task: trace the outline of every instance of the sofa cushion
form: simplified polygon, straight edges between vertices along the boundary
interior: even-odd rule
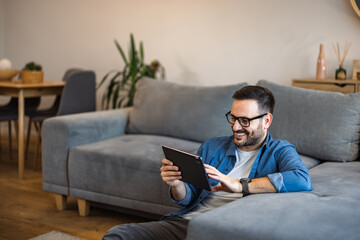
[[[126,135],[92,143],[78,146],[71,148],[69,155],[69,171],[70,195],[75,197],[82,198],[92,201],[98,201],[99,196],[114,196],[128,200],[126,201],[114,203],[111,198],[103,197],[100,199],[102,203],[113,204],[118,204],[130,208],[157,214],[166,214],[155,209],[141,209],[139,203],[143,202],[174,207],[177,206],[168,198],[168,186],[162,182],[160,174],[161,161],[164,157],[161,146],[166,144],[189,152],[195,153],[200,145],[199,143],[167,137],[161,136],[139,135]]]
[[[138,83],[134,101],[134,107],[130,114],[129,120],[128,133],[154,134],[170,136],[185,139],[201,142],[209,138],[228,135],[232,134],[229,124],[227,122],[224,114],[231,109],[233,100],[232,97],[233,93],[247,84],[245,83],[227,86],[207,87],[186,86],[168,82],[158,81],[144,78]]]
[[[322,160],[329,161],[339,161],[344,162],[358,159],[359,145],[359,141],[360,99],[360,94],[347,94],[319,91],[279,85],[264,80],[260,80],[257,85],[269,88],[273,93],[276,101],[273,122],[269,130],[274,137],[288,140],[295,145],[299,153]]]

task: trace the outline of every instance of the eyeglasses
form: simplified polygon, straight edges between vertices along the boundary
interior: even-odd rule
[[[252,118],[240,117],[233,116],[231,113],[231,111],[225,114],[225,115],[227,119],[230,124],[235,124],[236,120],[237,120],[242,127],[248,127],[250,126],[250,122],[253,120],[261,118],[268,114],[269,113],[265,113]]]

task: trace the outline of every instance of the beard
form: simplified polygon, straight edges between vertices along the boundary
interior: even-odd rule
[[[263,123],[259,124],[258,128],[256,129],[251,133],[245,129],[244,129],[237,131],[233,131],[234,137],[234,143],[239,149],[239,147],[252,146],[260,144],[267,132],[262,130],[262,124]],[[244,138],[241,140],[236,139],[236,134],[245,134]]]

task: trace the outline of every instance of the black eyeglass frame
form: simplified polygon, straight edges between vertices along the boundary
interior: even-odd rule
[[[231,124],[235,124],[236,121],[233,123],[230,122],[229,117],[230,116],[234,118],[236,119],[234,120],[237,120],[242,127],[249,127],[250,125],[252,120],[258,119],[263,117],[267,115],[269,113],[265,113],[252,118],[242,117],[237,117],[231,114],[231,111],[229,111],[229,112],[225,114],[227,121]],[[248,125],[244,125],[241,123],[241,119],[246,120],[247,120],[249,124]]]

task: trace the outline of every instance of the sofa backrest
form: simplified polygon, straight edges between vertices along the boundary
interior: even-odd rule
[[[296,146],[298,153],[327,161],[339,161],[343,162],[357,160],[359,151],[360,113],[360,93],[348,94],[311,90],[275,84],[264,80],[260,80],[257,85],[269,88],[273,93],[276,101],[273,122],[269,130],[273,137],[287,140]]]
[[[134,100],[134,105],[129,117],[128,133],[139,134],[148,134],[163,135],[200,142],[213,137],[223,136],[232,134],[231,129],[225,117],[225,113],[230,110],[233,102],[232,95],[239,89],[248,84],[244,83],[226,86],[207,87],[187,86],[145,78],[138,82],[137,89]]]

